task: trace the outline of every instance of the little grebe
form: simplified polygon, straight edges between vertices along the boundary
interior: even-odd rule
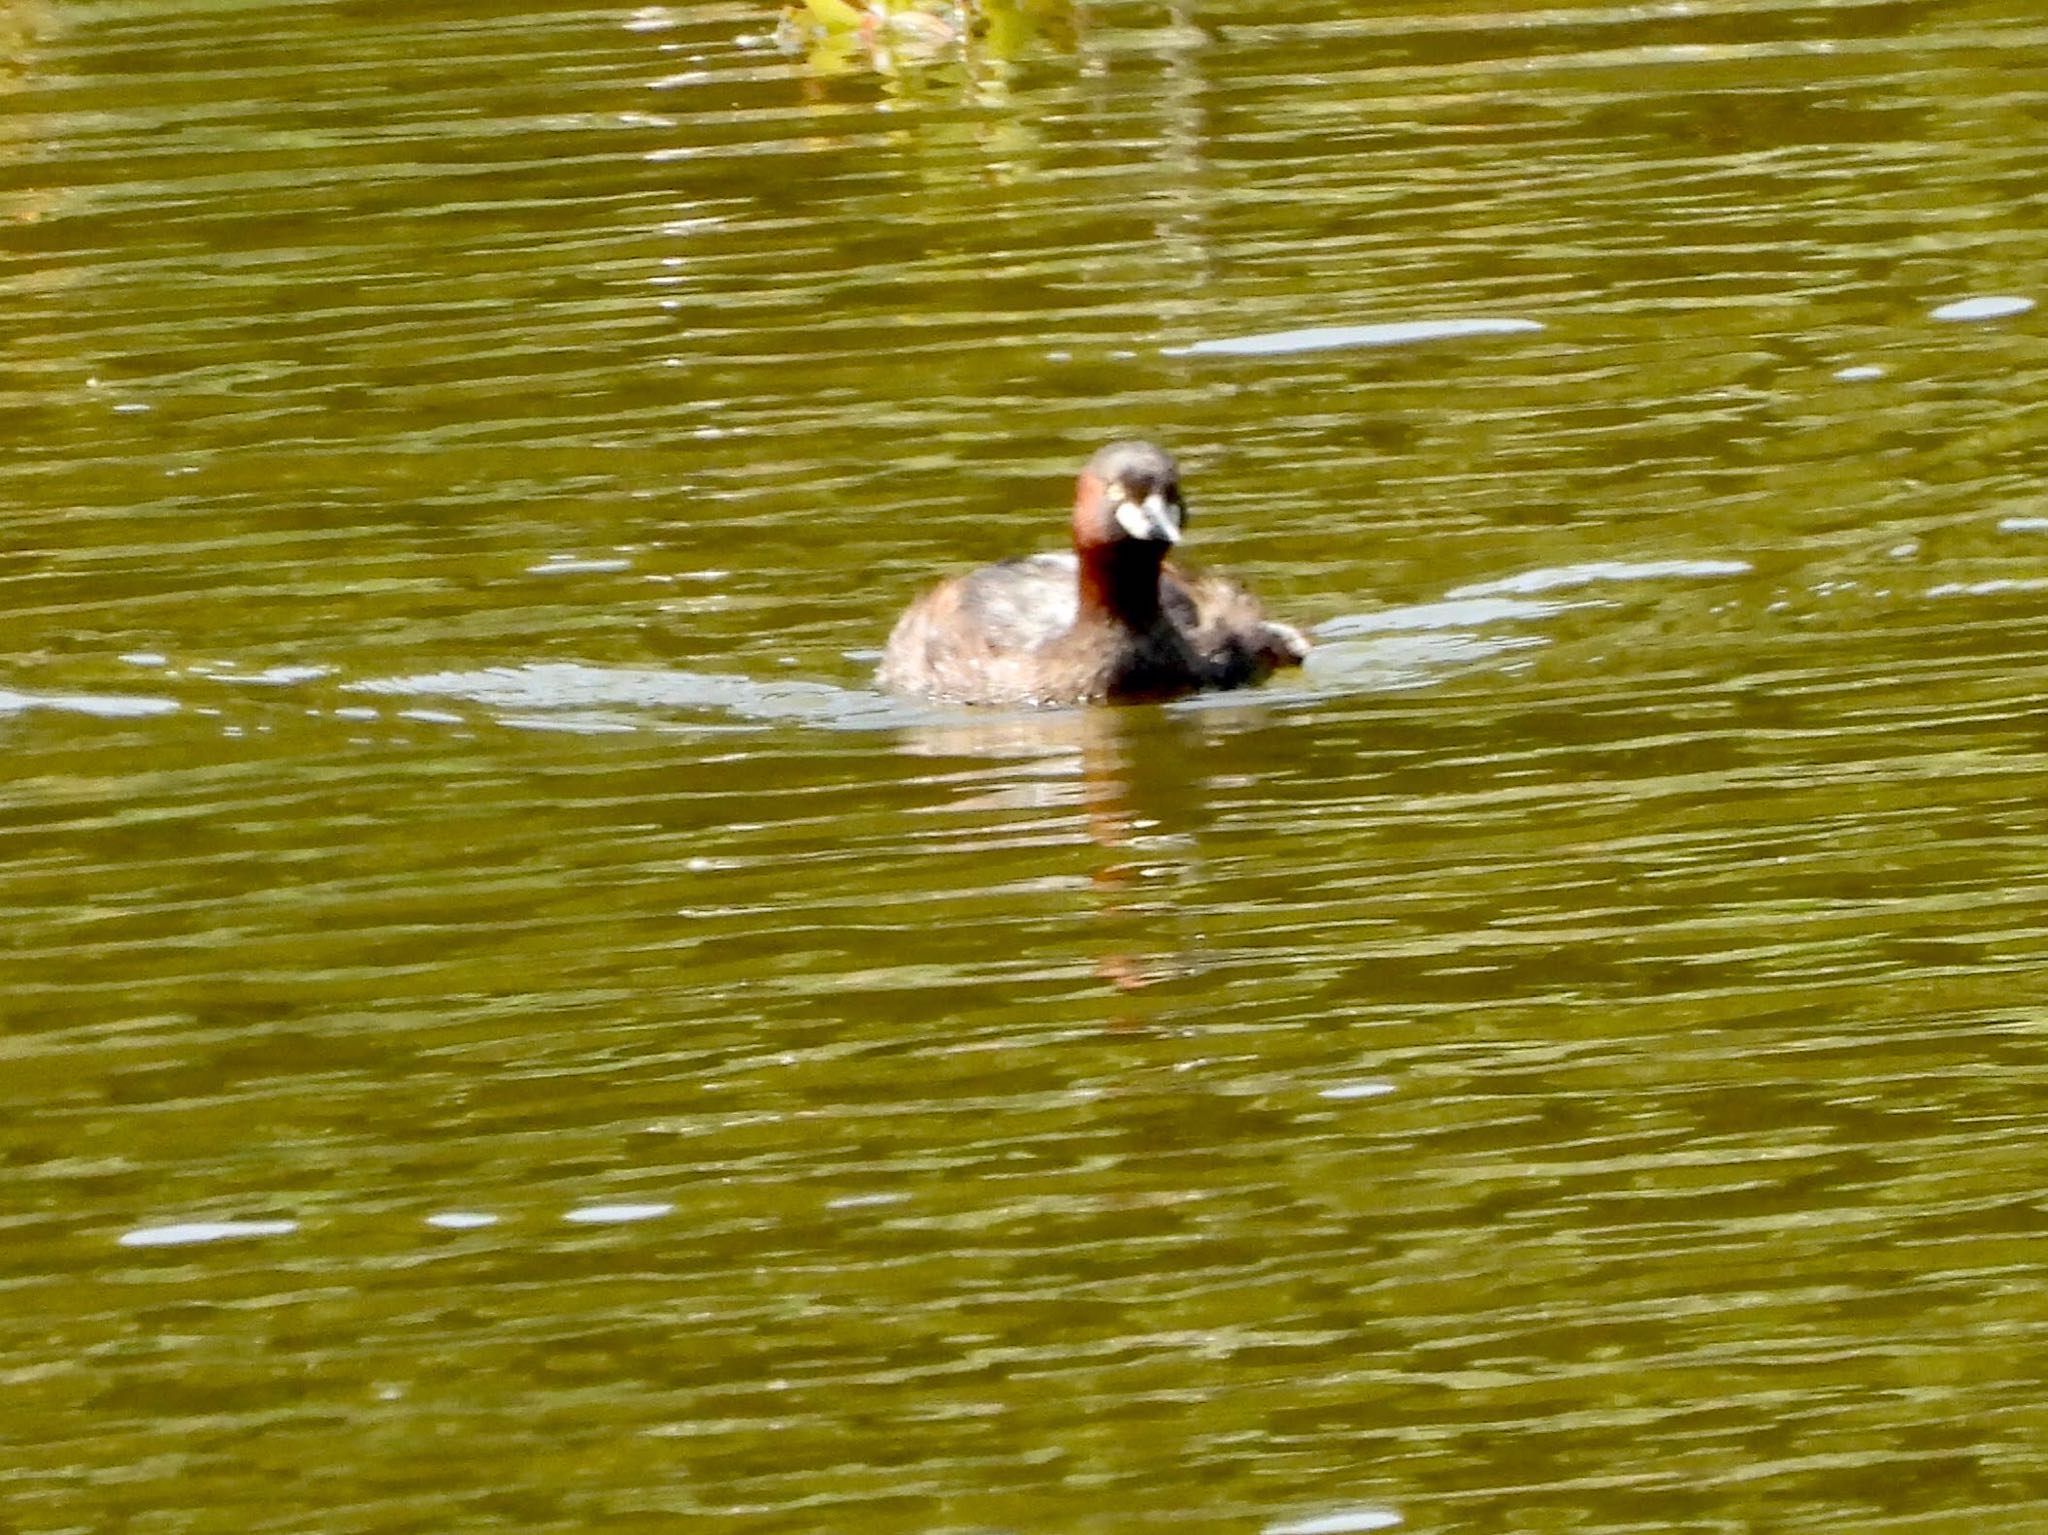
[[[1310,645],[1295,629],[1266,619],[1253,596],[1223,577],[1188,572],[1164,560],[1187,519],[1175,460],[1153,444],[1130,440],[1101,448],[1080,472],[1072,520],[1073,552],[1012,559],[945,581],[910,606],[890,636],[878,673],[881,684],[900,692],[971,704],[1052,705],[1086,702],[1154,700],[1257,683],[1279,667],[1299,664]]]

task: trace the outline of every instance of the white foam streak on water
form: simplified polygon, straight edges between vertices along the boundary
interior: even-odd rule
[[[1681,559],[1654,561],[1599,561],[1533,570],[1513,576],[1471,584],[1453,589],[1448,595],[1454,599],[1551,591],[1605,582],[1625,582],[1676,579],[1699,579],[1744,575],[1754,569],[1749,562],[1738,559]]]
[[[468,1230],[486,1228],[496,1224],[499,1218],[493,1214],[482,1212],[450,1211],[437,1213],[426,1217],[425,1224],[438,1229],[451,1230]]]
[[[1392,608],[1377,612],[1341,616],[1318,625],[1313,632],[1319,640],[1409,630],[1467,629],[1494,623],[1546,619],[1579,604],[1550,601],[1527,601],[1510,598],[1475,597]]]
[[[135,1229],[122,1234],[118,1241],[122,1247],[150,1247],[196,1245],[221,1241],[290,1234],[298,1230],[298,1222],[286,1219],[269,1220],[232,1220],[187,1222]]]
[[[2048,590],[2048,577],[2036,578],[1993,578],[1979,581],[1939,583],[1928,588],[1927,595],[1931,597],[2000,595]]]
[[[1385,1509],[1360,1508],[1272,1524],[1265,1527],[1263,1535],[1354,1535],[1358,1532],[1383,1530],[1397,1527],[1404,1522],[1401,1515]]]
[[[1545,329],[1540,322],[1518,318],[1467,317],[1304,328],[1232,338],[1205,339],[1182,346],[1162,348],[1163,356],[1251,356],[1286,355],[1344,348],[1383,347],[1475,336],[1535,333]]]
[[[454,698],[495,709],[551,712],[545,720],[523,715],[504,722],[534,728],[575,728],[595,732],[636,728],[630,719],[588,713],[568,722],[552,711],[661,710],[720,713],[748,720],[807,720],[829,725],[878,726],[904,723],[913,713],[904,704],[880,694],[804,680],[760,681],[754,678],[651,667],[597,667],[574,663],[533,664],[366,680],[350,685],[349,691],[384,695]]]
[[[40,709],[77,713],[103,718],[137,718],[176,713],[181,706],[174,700],[139,696],[71,694],[37,695],[0,688],[0,716]]]
[[[621,1224],[658,1218],[673,1212],[674,1203],[650,1202],[584,1206],[566,1212],[563,1217],[564,1221],[576,1224]]]
[[[1943,304],[1931,311],[1931,318],[1944,321],[1979,321],[2011,317],[2026,313],[2037,307],[2034,299],[2018,296],[1980,296]]]
[[[1303,663],[1303,674],[1322,689],[1340,685],[1361,689],[1415,687],[1436,680],[1448,669],[1470,666],[1518,651],[1541,647],[1547,641],[1535,635],[1483,636],[1446,630],[1407,634],[1391,634],[1369,639],[1335,641],[1318,645]],[[1206,695],[1217,700],[1227,700],[1234,695]],[[1285,684],[1268,685],[1271,693]]]

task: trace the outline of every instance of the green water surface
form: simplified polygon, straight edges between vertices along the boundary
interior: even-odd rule
[[[2048,1522],[2048,319],[2048,23],[2031,0],[1007,7],[969,41],[781,34],[773,8],[19,0],[0,11],[0,1233],[0,1528],[11,1535],[645,1531],[1062,1532],[2024,1532]],[[1232,569],[1321,642],[1308,670],[1249,696],[1037,717],[948,715],[879,698],[866,679],[895,612],[938,574],[1056,542],[1077,463],[1120,433],[1167,442],[1185,461],[1195,557]],[[1526,321],[1493,334],[1232,356],[1184,347],[1308,327]]]

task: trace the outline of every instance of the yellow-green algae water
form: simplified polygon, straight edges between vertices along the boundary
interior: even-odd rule
[[[1549,6],[1039,6],[969,40],[783,36],[772,9],[43,1],[1,11],[0,910],[0,1526],[14,1535],[515,1531],[1978,1532],[2048,1527],[2048,317],[2048,22],[2024,0]],[[1322,641],[1309,671],[1252,696],[1034,718],[948,715],[878,698],[865,679],[895,611],[938,573],[1058,541],[1072,469],[1102,439],[1136,431],[1183,455],[1197,552]]]

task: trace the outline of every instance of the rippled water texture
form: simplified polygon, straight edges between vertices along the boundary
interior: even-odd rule
[[[0,414],[3,1029],[0,1033],[0,1525],[13,1532],[794,1531],[953,1532],[2015,1532],[2048,1528],[2048,423],[2048,24],[2034,0],[1580,6],[1007,6],[966,46],[928,23],[856,33],[727,2],[656,10],[22,0],[0,9]],[[1254,695],[1044,717],[948,714],[878,697],[866,679],[894,613],[938,573],[1058,541],[1073,468],[1105,437],[1136,431],[1183,455],[1196,557],[1234,570],[1321,642],[1308,669]]]

